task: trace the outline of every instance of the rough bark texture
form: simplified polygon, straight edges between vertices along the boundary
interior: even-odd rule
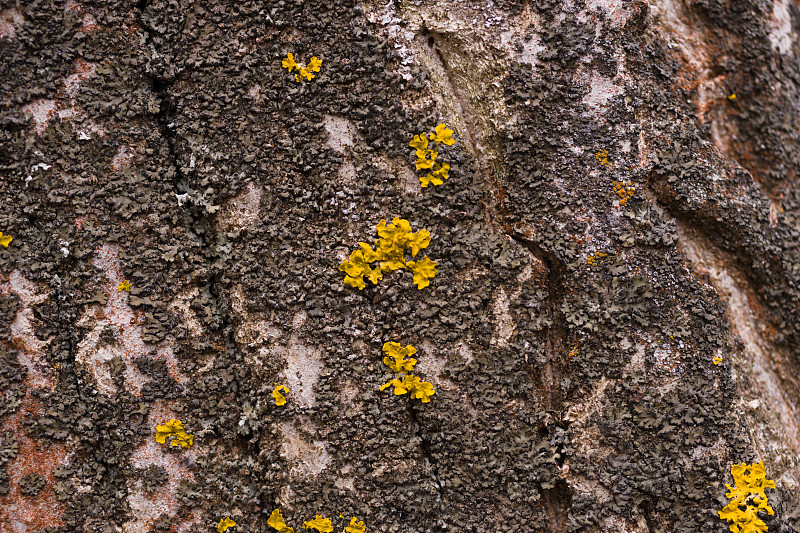
[[[295,529],[316,514],[332,517],[339,532],[352,515],[365,520],[368,532],[725,532],[720,517],[732,463],[763,461],[777,488],[766,493],[776,514],[765,517],[770,532],[800,532],[800,62],[800,14],[793,0],[493,0],[96,1],[0,0],[0,231],[15,238],[0,254],[0,532],[212,532],[223,516],[235,519],[236,533],[272,531],[266,518],[278,506]],[[337,265],[362,241],[372,242],[378,221],[399,216],[434,235],[426,252],[439,266],[430,287],[418,291],[408,273],[395,272],[361,291],[345,287]],[[437,392],[427,405],[377,389],[386,379],[380,346],[387,340],[417,346],[420,374]],[[443,186],[420,189],[408,141],[443,121],[454,128],[457,141],[440,156],[453,166]],[[174,416],[196,437],[190,450],[170,450],[154,441],[155,426]],[[280,65],[287,53],[324,60],[317,79],[300,84]],[[270,392],[277,381],[290,387],[288,405],[276,408]],[[634,189],[627,202],[615,192],[615,181]]]

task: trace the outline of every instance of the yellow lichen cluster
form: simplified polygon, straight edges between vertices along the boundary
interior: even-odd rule
[[[446,163],[440,163],[437,159],[439,155],[439,144],[450,146],[456,141],[452,138],[453,130],[447,129],[446,125],[443,123],[435,127],[434,133],[424,132],[418,135],[415,135],[409,145],[415,149],[415,154],[416,158],[415,163],[417,170],[428,170],[429,172],[424,176],[419,177],[421,183],[421,187],[426,188],[429,184],[440,185],[449,177],[450,164]],[[430,148],[430,143],[435,143],[435,148]]]
[[[766,472],[762,461],[751,465],[745,463],[731,465],[731,471],[734,481],[734,486],[725,484],[729,491],[726,495],[731,501],[718,513],[721,519],[733,523],[728,527],[732,533],[763,533],[767,531],[767,526],[758,516],[758,511],[765,511],[770,515],[775,514],[765,494],[765,488],[776,488],[775,482],[766,478]]]
[[[130,282],[128,280],[124,280],[124,281],[119,283],[118,286],[118,292],[122,292],[125,291],[129,292],[132,286]]]
[[[713,359],[713,363],[715,366],[719,364],[722,360],[723,359],[718,356],[715,356]]]
[[[620,199],[619,202],[621,206],[625,206],[628,200],[632,197],[635,192],[635,188],[631,186],[631,183],[627,182],[622,182],[614,181],[613,184],[614,189]]]
[[[602,252],[598,251],[590,255],[587,259],[587,263],[591,266],[597,266],[603,258],[607,256],[608,255]]]
[[[343,261],[339,267],[340,271],[345,272],[344,284],[362,290],[365,286],[364,276],[374,284],[383,278],[383,273],[401,269],[412,271],[414,282],[419,289],[427,287],[436,273],[436,263],[426,256],[419,260],[405,260],[404,256],[406,248],[410,248],[412,258],[430,244],[430,232],[424,229],[412,233],[409,221],[395,217],[390,225],[381,219],[376,228],[380,238],[375,241],[375,250],[367,243],[359,242],[361,249],[352,252],[348,260]],[[370,265],[378,261],[377,267]]]
[[[308,529],[314,529],[322,533],[331,533],[334,528],[331,520],[320,515],[316,515],[315,518],[302,524],[303,528]],[[295,530],[287,525],[279,509],[275,509],[271,514],[267,522],[268,525],[280,533],[295,533]],[[358,521],[356,517],[352,517],[349,526],[345,527],[345,533],[365,533],[364,521]],[[340,518],[345,517],[339,514]]]
[[[413,399],[420,399],[422,403],[430,403],[430,397],[435,394],[431,383],[422,381],[419,377],[411,373],[417,360],[411,357],[417,351],[412,345],[402,346],[396,342],[385,342],[382,349],[386,355],[383,361],[397,376],[379,388],[382,391],[393,385],[395,395],[402,395],[410,392]]]
[[[608,150],[606,149],[600,149],[596,154],[596,158],[600,163],[601,165],[605,166],[608,162]]]
[[[236,522],[228,517],[221,519],[217,527],[217,533],[224,533],[228,529],[236,526]]]
[[[2,232],[0,232],[0,243],[3,247],[8,248],[9,245],[13,239],[14,238],[9,235],[5,235],[4,236]]]
[[[182,421],[171,419],[164,425],[158,425],[156,428],[157,432],[156,437],[157,442],[164,445],[169,438],[169,444],[174,447],[190,448],[193,443],[193,436],[185,432]]]
[[[276,406],[282,406],[286,404],[287,400],[283,394],[288,394],[289,390],[286,386],[276,383],[272,393]]]
[[[577,356],[579,352],[579,347],[580,346],[576,345],[574,346],[573,346],[568,354],[568,357],[577,357]]]
[[[291,73],[295,68],[298,72],[295,75],[296,82],[301,82],[301,80],[305,79],[309,81],[316,77],[311,72],[319,72],[322,61],[315,56],[311,58],[307,66],[301,65],[294,60],[292,53],[288,53],[286,58],[283,59],[282,63],[282,67],[287,69]]]

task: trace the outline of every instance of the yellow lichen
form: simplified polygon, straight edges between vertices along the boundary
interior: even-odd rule
[[[424,132],[418,135],[415,135],[409,145],[415,149],[415,165],[417,170],[428,170],[429,172],[424,176],[420,176],[421,187],[426,188],[429,184],[440,185],[449,177],[450,164],[437,161],[439,154],[439,145],[442,144],[449,146],[454,144],[453,134],[453,130],[449,129],[442,123],[435,127],[434,132],[430,133]],[[436,147],[430,147],[430,143],[435,143]]]
[[[600,163],[601,165],[605,166],[608,162],[608,150],[604,149],[600,149],[596,154],[596,158]]]
[[[127,280],[124,281],[119,283],[118,286],[118,292],[127,291],[129,292],[132,286],[130,282]]]
[[[171,419],[164,425],[158,425],[156,428],[157,432],[156,437],[157,442],[164,445],[168,439],[171,446],[175,447],[190,448],[193,444],[193,436],[185,432],[182,421]]]
[[[416,353],[416,349],[411,344],[404,347],[395,342],[385,342],[382,349],[387,354],[383,361],[397,376],[380,387],[381,392],[391,386],[394,390],[395,396],[410,393],[413,399],[419,399],[424,403],[430,402],[430,397],[435,394],[431,383],[422,381],[419,377],[411,374],[417,361],[416,359],[406,357]]]
[[[587,258],[587,263],[591,266],[597,266],[603,258],[607,256],[607,254],[598,251],[591,255]]]
[[[731,93],[727,98],[731,101],[735,101],[737,97],[735,93]]]
[[[3,247],[8,248],[9,245],[13,239],[10,235],[5,235],[4,236],[2,232],[0,232],[0,243]]]
[[[275,529],[280,533],[294,533],[294,529],[286,525],[283,517],[278,509],[275,509],[271,514],[267,522],[269,526]]]
[[[765,511],[770,515],[775,514],[765,494],[765,488],[776,488],[775,482],[766,478],[766,472],[762,461],[751,465],[745,463],[731,465],[731,471],[734,481],[734,486],[725,484],[729,491],[725,496],[731,500],[718,514],[720,518],[732,523],[728,526],[732,533],[763,533],[767,532],[767,526],[758,516],[758,511]]]
[[[288,394],[289,390],[286,386],[276,383],[272,393],[276,406],[282,406],[286,404],[287,400],[283,394]]]
[[[613,184],[614,189],[620,199],[619,202],[621,206],[625,206],[628,200],[632,197],[635,192],[635,188],[631,186],[631,183],[627,182],[622,182],[614,181]]]
[[[217,527],[218,533],[223,533],[230,528],[236,526],[236,522],[228,517],[221,519]]]
[[[282,63],[282,67],[287,69],[290,73],[295,70],[299,71],[295,75],[296,82],[300,82],[304,79],[309,81],[316,77],[311,72],[319,72],[321,67],[322,61],[315,56],[310,59],[308,65],[303,65],[296,62],[292,53],[288,53],[286,58],[283,59]]]
[[[345,533],[365,533],[365,526],[363,521],[358,521],[356,517],[352,517],[349,526],[345,526]]]
[[[718,365],[722,360],[723,359],[718,356],[715,356],[713,359],[713,363],[714,365]]]
[[[359,243],[361,249],[353,251],[348,258],[339,266],[339,270],[345,273],[344,284],[362,290],[366,285],[364,279],[365,277],[375,284],[382,279],[384,273],[396,270],[408,270],[412,272],[414,281],[419,290],[428,286],[436,273],[436,263],[426,256],[417,261],[405,259],[405,250],[410,248],[412,258],[430,244],[431,236],[427,230],[423,229],[412,233],[410,223],[406,220],[395,217],[390,225],[385,220],[381,220],[376,227],[379,237],[375,242],[375,248],[364,242]]]
[[[303,523],[303,528],[308,529],[315,529],[322,533],[331,533],[333,530],[333,526],[331,520],[320,515],[316,515],[316,516],[313,520]]]

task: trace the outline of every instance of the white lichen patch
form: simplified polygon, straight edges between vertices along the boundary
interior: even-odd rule
[[[284,422],[279,425],[282,438],[282,442],[280,454],[290,463],[290,474],[294,476],[306,477],[319,475],[329,465],[331,458],[323,441],[306,439],[298,429],[294,422]],[[313,424],[306,420],[302,422],[303,431],[311,433],[315,431]]]
[[[130,459],[131,468],[145,469],[151,466],[161,466],[167,471],[167,480],[151,494],[144,491],[139,475],[128,476],[126,480],[129,492],[127,500],[131,510],[132,519],[124,523],[122,529],[124,533],[148,533],[152,530],[154,522],[162,513],[174,518],[180,506],[178,498],[178,488],[182,479],[193,481],[194,476],[190,469],[196,457],[194,448],[182,449],[178,452],[170,450],[168,446],[156,442],[155,435],[151,434],[133,453]],[[148,418],[148,426],[154,429],[158,425],[177,417],[165,404],[159,402],[151,406]],[[192,433],[191,428],[187,428],[189,433]]]
[[[83,81],[94,75],[97,68],[95,64],[79,59],[74,64],[74,73],[67,76],[63,82],[63,88],[57,95],[56,99],[42,99],[34,101],[22,107],[23,113],[32,115],[34,123],[34,131],[41,136],[46,130],[50,120],[56,116],[63,121],[70,121],[79,139],[86,139],[91,138],[90,133],[94,133],[101,137],[105,135],[105,128],[101,125],[96,123],[88,116],[84,110],[77,106],[76,97]]]
[[[251,228],[260,218],[260,207],[263,191],[261,187],[253,183],[249,183],[241,193],[224,204],[216,219],[216,223],[219,230],[224,232],[235,231],[242,231]]]
[[[792,18],[790,6],[793,0],[775,0],[773,3],[773,9],[772,16],[769,20],[770,30],[769,39],[772,47],[782,54],[790,54],[792,50],[792,46],[796,39],[792,27]]]
[[[141,356],[147,356],[165,360],[169,374],[172,378],[181,383],[186,382],[170,346],[164,345],[158,347],[146,345],[143,339],[142,316],[134,312],[128,301],[129,295],[128,291],[120,291],[119,286],[124,280],[118,257],[118,249],[112,245],[103,245],[97,252],[91,263],[103,272],[102,286],[106,301],[106,306],[90,308],[78,322],[79,326],[87,327],[91,329],[79,343],[76,362],[86,367],[94,377],[99,391],[108,395],[113,394],[115,390],[107,362],[114,357],[119,357],[125,365],[124,373],[126,390],[137,396],[141,395],[141,389],[149,379],[137,369],[135,359]],[[105,330],[112,331],[116,338],[110,344],[100,339]]]
[[[9,41],[15,38],[17,29],[24,22],[24,18],[18,10],[14,8],[10,8],[0,11],[0,40],[4,39]]]
[[[357,178],[357,171],[352,150],[356,143],[363,140],[358,132],[356,125],[351,121],[343,117],[330,115],[326,115],[323,120],[323,124],[327,134],[327,140],[325,144],[343,156],[344,160],[339,169],[339,176],[343,183],[351,183]]]
[[[20,304],[13,322],[10,327],[11,337],[17,350],[18,361],[28,369],[27,382],[31,388],[54,388],[55,382],[52,373],[44,358],[44,351],[50,340],[40,340],[35,333],[33,307],[41,303],[47,299],[48,295],[45,291],[38,289],[35,284],[25,279],[18,270],[14,270],[6,279],[0,274],[0,293],[5,295],[14,294],[19,300]]]
[[[292,399],[298,402],[303,407],[309,408],[315,404],[315,396],[314,387],[319,378],[323,365],[322,353],[318,348],[306,344],[296,336],[292,335],[288,340],[288,343],[281,348],[287,366],[283,374],[292,395]]]
[[[495,325],[494,332],[490,342],[491,345],[500,348],[506,347],[516,331],[516,324],[510,312],[510,300],[505,290],[501,287],[497,289],[494,295],[491,307],[493,317]]]
[[[523,284],[532,277],[534,270],[533,266],[530,262],[525,267],[517,276],[515,284],[509,295],[503,287],[500,287],[495,291],[491,305],[491,309],[495,326],[494,330],[490,343],[491,345],[499,348],[506,347],[514,336],[516,332],[517,326],[510,309],[511,301],[519,297],[521,293]],[[541,267],[541,263],[532,255],[530,255],[530,261],[535,262]]]
[[[590,86],[590,92],[584,97],[582,101],[594,113],[598,115],[603,114],[608,105],[609,100],[624,93],[624,86],[617,83],[619,77],[612,79],[602,75],[593,70],[591,77]]]
[[[446,355],[436,348],[434,344],[427,340],[423,340],[420,344],[421,351],[416,355],[418,361],[415,367],[415,371],[422,376],[424,380],[432,382],[436,388],[440,388],[444,390],[458,390],[458,386],[445,376],[445,369],[448,364],[448,359]]]

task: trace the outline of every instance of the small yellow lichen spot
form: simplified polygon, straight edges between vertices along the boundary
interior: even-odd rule
[[[345,527],[345,533],[365,533],[365,526],[363,521],[358,521],[356,517],[352,517],[349,526]]]
[[[279,510],[275,509],[271,514],[267,522],[268,525],[280,533],[294,533],[293,528],[287,526]]]
[[[607,254],[598,251],[591,255],[587,258],[587,263],[591,266],[597,266],[602,258],[607,256]]]
[[[13,239],[10,235],[5,235],[4,236],[2,232],[0,232],[0,243],[4,248],[8,248],[9,245]]]
[[[287,69],[290,73],[294,70],[298,71],[295,75],[295,80],[299,83],[304,79],[309,81],[316,77],[311,72],[319,72],[322,61],[314,55],[309,62],[308,65],[303,65],[295,61],[292,53],[288,53],[286,58],[283,59],[282,63],[282,67]]]
[[[621,206],[625,206],[628,200],[632,197],[635,192],[635,188],[631,186],[631,183],[627,182],[620,182],[614,181],[613,184],[615,191],[620,199],[619,202]]]
[[[221,519],[217,527],[218,533],[223,533],[229,529],[236,526],[236,522],[228,517]]]
[[[715,356],[713,359],[713,364],[715,365],[719,365],[719,364],[722,360],[722,358]]]
[[[578,349],[579,347],[577,345],[573,347],[572,348],[568,354],[568,357],[576,357],[578,354]]]
[[[770,515],[775,514],[769,503],[764,489],[770,488],[775,489],[776,485],[774,481],[766,479],[766,472],[762,461],[751,465],[744,463],[731,465],[731,471],[734,481],[734,486],[725,484],[729,491],[725,496],[731,500],[718,514],[720,518],[732,523],[728,526],[732,533],[767,533],[767,526],[757,515],[759,511],[765,511]]]
[[[605,166],[608,162],[608,150],[604,149],[600,149],[596,154],[596,158],[600,163],[601,165]]]
[[[157,425],[156,441],[159,443],[164,445],[169,438],[169,444],[174,447],[190,448],[193,444],[193,436],[185,432],[182,421],[171,419],[164,425]]]
[[[118,292],[127,291],[129,292],[132,286],[130,282],[127,280],[124,281],[119,283],[118,286]]]
[[[303,527],[306,529],[315,529],[322,533],[331,533],[333,530],[333,526],[331,520],[323,517],[321,515],[317,515],[314,519],[308,522],[303,522]]]
[[[287,400],[283,394],[288,394],[289,390],[286,386],[275,383],[274,389],[272,393],[276,406],[282,406],[286,404]]]
[[[737,97],[735,93],[731,93],[727,98],[731,101],[735,101]]]

